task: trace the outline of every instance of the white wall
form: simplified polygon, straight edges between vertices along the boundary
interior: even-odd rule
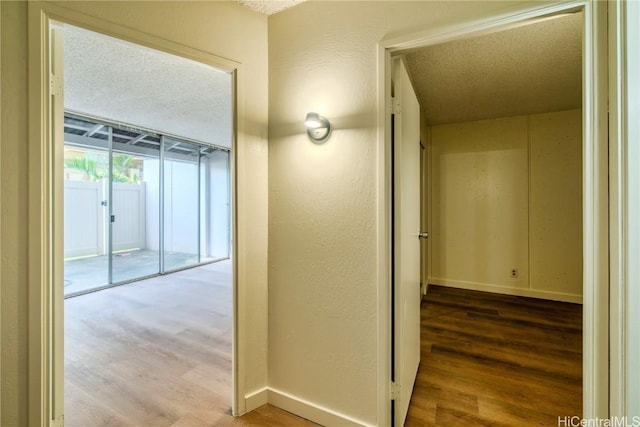
[[[510,9],[525,8],[533,4],[524,2],[403,2],[385,1],[363,2],[333,2],[311,1],[271,16],[269,22],[269,387],[279,392],[289,409],[311,416],[314,407],[337,416],[375,425],[383,424],[385,420],[378,420],[378,343],[377,232],[377,46],[383,38],[475,20]],[[305,113],[315,110],[331,120],[335,131],[324,145],[315,145],[308,140],[303,125]]]
[[[431,283],[474,289],[580,302],[582,294],[582,157],[581,110],[561,112],[478,121],[431,127],[431,189]],[[518,278],[511,278],[511,269],[518,269]]]
[[[60,2],[61,6],[107,22],[111,22],[198,50],[234,60],[242,65],[243,82],[246,98],[240,101],[245,113],[241,138],[244,142],[241,158],[245,161],[237,170],[240,188],[241,236],[251,236],[242,254],[243,264],[239,266],[238,277],[248,290],[244,323],[251,325],[245,336],[247,344],[243,384],[248,391],[264,388],[267,378],[267,112],[268,69],[267,18],[232,2],[108,2]],[[27,60],[27,2],[3,2],[1,11],[2,99],[2,131],[0,193],[2,200],[2,241],[1,356],[2,362],[0,399],[2,406],[0,425],[26,425],[28,414],[28,295],[27,291],[28,269],[27,245],[28,235],[28,158],[27,81],[28,77]]]

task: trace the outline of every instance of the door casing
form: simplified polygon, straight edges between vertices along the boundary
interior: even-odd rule
[[[476,36],[520,25],[524,22],[554,15],[582,10],[584,14],[583,72],[583,316],[583,418],[607,418],[609,413],[609,329],[609,280],[608,257],[609,245],[608,188],[607,91],[607,6],[605,2],[571,1],[533,7],[455,26],[436,28],[382,40],[378,46],[378,211],[378,338],[378,425],[391,425],[391,378],[390,359],[392,343],[391,282],[391,151],[391,69],[394,57],[413,49]]]
[[[637,220],[640,216],[640,148],[640,78],[640,29],[637,24],[640,20],[640,3],[636,1],[623,2],[608,2],[609,10],[608,16],[609,28],[608,40],[610,53],[609,70],[609,107],[611,112],[609,121],[610,191],[610,246],[611,250],[610,293],[610,338],[611,388],[610,405],[611,417],[628,417],[628,423],[640,416],[640,330],[640,266],[637,261],[640,253],[640,225]]]
[[[246,292],[238,273],[239,267],[247,263],[247,256],[237,248],[247,245],[247,237],[238,231],[247,215],[237,209],[238,171],[244,164],[244,102],[243,67],[240,63],[71,10],[51,3],[29,2],[29,154],[30,158],[29,177],[29,239],[28,243],[29,263],[29,327],[28,332],[29,354],[29,426],[61,426],[63,422],[63,395],[64,377],[62,373],[63,359],[63,306],[62,276],[63,264],[61,247],[63,243],[62,222],[63,189],[62,184],[62,139],[53,135],[53,106],[50,101],[53,93],[61,93],[60,80],[50,78],[55,75],[52,57],[57,52],[52,44],[51,31],[57,23],[66,23],[206,64],[231,73],[233,81],[232,94],[233,129],[230,167],[231,185],[233,307],[232,360],[232,411],[234,415],[246,412],[245,371],[247,326],[241,313],[246,313]],[[55,112],[62,118],[63,110]]]

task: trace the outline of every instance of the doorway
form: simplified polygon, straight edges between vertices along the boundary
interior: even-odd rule
[[[65,297],[75,296],[124,283],[228,258],[230,254],[229,149],[168,137],[156,132],[67,112],[65,118],[64,177],[65,211]]]
[[[231,257],[230,160],[232,137],[232,74],[214,68],[67,24],[60,27],[64,57],[64,216],[65,298]]]
[[[64,328],[64,278],[63,199],[64,121],[65,109],[63,103],[64,88],[62,66],[64,62],[62,29],[65,25],[58,20],[68,15],[66,11],[49,5],[40,5],[29,8],[34,12],[32,19],[34,39],[43,43],[33,42],[33,63],[41,65],[35,68],[47,76],[45,86],[34,74],[31,80],[33,93],[39,93],[50,102],[33,102],[34,127],[42,131],[37,138],[34,133],[33,144],[44,148],[33,159],[34,164],[42,165],[30,169],[33,173],[34,192],[44,191],[31,206],[33,215],[42,219],[42,228],[34,229],[33,240],[29,242],[34,254],[31,279],[32,296],[44,305],[32,313],[41,320],[31,323],[39,326],[30,329],[30,336],[35,340],[38,335],[41,339],[39,346],[32,346],[33,363],[44,368],[36,374],[40,388],[34,386],[30,400],[34,408],[34,416],[57,423],[61,425],[64,412]],[[88,22],[103,34],[116,34],[140,44],[195,60],[202,68],[210,70],[214,67],[231,77],[233,83],[230,87],[233,125],[229,129],[231,145],[229,191],[231,201],[229,221],[232,225],[229,231],[231,241],[236,241],[235,213],[235,192],[236,184],[234,172],[236,159],[233,148],[237,145],[236,134],[241,127],[236,125],[235,118],[243,116],[243,110],[235,111],[237,87],[238,64],[230,60],[219,58],[204,52],[196,52],[185,47],[121,28],[116,25],[85,17],[80,17],[70,14],[69,21],[79,23]],[[238,386],[238,334],[239,322],[237,311],[245,301],[238,298],[236,283],[237,243],[230,246],[230,269],[233,275],[230,283],[232,328],[228,333],[233,344],[231,356],[229,402],[234,415],[244,410],[236,396],[244,396],[244,389]],[[139,127],[146,131],[154,127],[142,123]],[[161,128],[165,136],[174,137],[174,133]],[[121,125],[130,123],[116,117],[116,122]],[[41,264],[37,261],[40,256],[48,261]],[[206,138],[196,139],[206,143]],[[56,20],[52,19],[51,12],[56,16]]]
[[[582,88],[585,94],[583,102],[582,123],[583,181],[581,187],[583,193],[582,214],[585,222],[582,228],[584,271],[582,283],[585,310],[583,318],[584,332],[583,359],[585,385],[583,395],[585,418],[591,414],[606,414],[606,383],[601,382],[607,369],[606,364],[601,362],[601,347],[593,343],[606,343],[606,330],[602,326],[607,304],[606,291],[594,284],[607,274],[606,259],[606,250],[594,250],[594,242],[606,234],[607,220],[599,215],[599,206],[606,205],[606,174],[601,173],[606,170],[606,144],[601,144],[597,141],[606,141],[605,128],[599,126],[605,110],[604,106],[594,94],[603,89],[593,85],[599,78],[596,72],[601,71],[604,57],[595,42],[595,34],[604,30],[603,8],[584,3],[579,8],[558,6],[533,10],[526,14],[497,21],[488,20],[463,29],[459,28],[429,31],[383,43],[381,47],[385,73],[388,73],[394,56],[415,52],[419,47],[432,46],[452,40],[460,40],[505,29],[526,25],[527,20],[542,22],[555,15],[584,11],[583,21],[585,30],[582,52],[587,60],[581,67],[586,76]],[[390,122],[385,118],[386,126],[380,138],[387,143],[380,149],[389,154]],[[386,94],[384,101],[391,112],[390,83],[385,79],[382,93]],[[395,390],[399,388],[401,393],[411,384],[391,384],[392,396],[396,396]],[[384,187],[389,191],[389,182],[393,182],[388,168]],[[399,312],[394,314],[392,323],[401,321]],[[381,251],[387,254],[393,251],[382,244]],[[593,386],[597,383],[603,384],[603,388]],[[595,294],[602,302],[593,300]],[[414,234],[418,234],[420,230],[415,230]],[[515,271],[516,278],[520,271]],[[594,372],[601,373],[594,376]]]
[[[174,272],[231,258],[231,180],[230,163],[233,127],[232,74],[186,59],[66,24],[52,31],[57,47],[62,47],[64,60],[57,68],[63,75],[64,116],[62,120],[64,143],[63,165],[64,219],[64,285],[65,302],[64,406],[66,423],[78,425],[99,424],[113,418],[136,424],[169,424],[183,420],[190,407],[187,401],[172,410],[156,410],[158,418],[147,419],[145,407],[163,407],[164,392],[190,394],[195,406],[220,406],[218,394],[226,397],[226,403],[231,407],[232,305],[232,263],[222,263],[222,271],[201,268],[196,272],[178,274]],[[188,376],[211,375],[220,380],[214,394],[195,379],[184,379]],[[198,359],[180,349],[198,347],[197,340],[203,340]],[[107,288],[147,279],[110,292]],[[149,281],[149,277],[170,274],[165,280]]]

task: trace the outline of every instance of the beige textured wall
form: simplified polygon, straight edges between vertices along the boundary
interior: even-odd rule
[[[582,296],[583,292],[582,197],[582,124],[581,109],[561,112],[536,115],[530,117],[531,162],[530,173],[530,287],[537,290],[570,294]]]
[[[431,283],[559,299],[580,300],[582,293],[582,123],[580,109],[539,115],[521,116],[432,127],[433,158],[431,163],[432,223],[431,241],[433,252],[431,257],[432,269]],[[518,268],[518,278],[510,278],[511,268]]]
[[[509,9],[530,7],[530,2],[449,2],[413,1],[335,2],[311,1],[269,17],[269,386],[311,403],[370,424],[377,424],[377,388],[378,315],[377,304],[377,121],[377,45],[383,38],[475,20]],[[332,138],[323,145],[314,145],[307,139],[302,121],[308,111],[317,111],[330,119],[335,127]]]
[[[267,18],[232,2],[75,2],[59,3],[64,7],[193,48],[243,63],[245,92],[245,168],[239,171],[244,190],[239,196],[239,209],[247,213],[242,232],[251,237],[247,246],[241,249],[250,262],[240,272],[247,286],[248,306],[246,321],[249,325],[245,384],[248,392],[265,387],[267,374],[267,140],[268,77]],[[27,425],[27,234],[27,184],[28,180],[27,133],[27,2],[2,2],[2,151],[1,155],[2,239],[2,308],[2,375],[1,382],[2,416],[0,424],[4,426]]]
[[[508,287],[526,287],[528,282],[528,157],[527,116],[437,126],[432,127],[432,225],[431,242],[433,251],[432,258],[432,283],[455,282],[460,285],[473,283],[498,285]],[[519,269],[519,277],[511,280],[509,273],[512,267]]]
[[[27,125],[27,41],[26,37],[27,19],[26,2],[3,2],[1,12],[1,65],[1,96],[0,163],[0,194],[1,200],[0,225],[1,244],[0,309],[1,322],[0,361],[1,365],[0,388],[1,413],[0,426],[23,426],[27,421],[27,305],[27,190],[28,186]]]

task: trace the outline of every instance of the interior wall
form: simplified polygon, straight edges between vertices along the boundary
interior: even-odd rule
[[[0,87],[1,95],[0,162],[0,197],[2,197],[0,217],[1,236],[0,297],[1,334],[0,349],[0,425],[13,426],[27,425],[28,407],[27,385],[28,375],[28,321],[28,290],[26,285],[28,274],[28,250],[27,246],[28,230],[28,157],[27,88],[27,2],[2,2],[0,21],[1,62]]]
[[[378,188],[377,121],[378,43],[385,38],[472,21],[511,10],[530,8],[535,2],[513,2],[349,1],[331,2],[311,1],[271,16],[269,22],[269,386],[288,409],[316,419],[319,411],[341,419],[332,423],[346,425],[345,418],[361,424],[382,425],[387,421],[378,419],[378,366],[379,331],[377,234]],[[303,122],[306,112],[317,111],[331,121],[334,130],[330,139],[322,145],[312,144],[306,136]]]
[[[530,231],[529,235],[530,247],[530,289],[546,292],[573,295],[580,300],[583,294],[583,273],[582,144],[582,110],[571,110],[562,112],[536,115],[530,116]]]
[[[431,244],[432,250],[430,283],[497,292],[579,302],[582,296],[582,119],[580,110],[566,111],[435,126],[431,129],[433,154],[431,164]],[[512,269],[517,270],[516,277],[512,277]]]
[[[244,258],[250,261],[250,266],[241,266],[239,274],[247,287],[247,308],[244,321],[248,326],[244,384],[247,391],[264,388],[267,378],[267,133],[267,73],[267,18],[232,2],[60,2],[61,6],[75,11],[202,51],[234,60],[243,65],[245,97],[241,102],[245,112],[243,157],[246,161],[237,172],[242,191],[239,201],[241,211],[247,214],[241,218],[242,232],[250,236],[247,247],[242,248]],[[2,297],[1,396],[2,414],[1,425],[28,425],[28,347],[27,241],[28,235],[28,182],[27,59],[27,2],[3,2],[1,19],[2,89],[2,164],[0,181],[2,202]]]
[[[432,272],[431,283],[464,285],[487,284],[513,288],[526,288],[528,281],[528,151],[527,116],[436,126],[432,127],[432,216]],[[510,268],[519,268],[518,279],[510,279]]]

